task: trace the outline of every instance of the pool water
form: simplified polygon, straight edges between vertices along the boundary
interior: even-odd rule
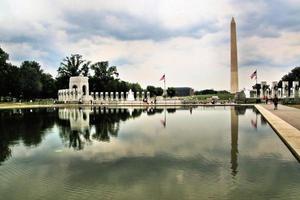
[[[100,107],[84,108],[57,108],[2,110],[0,116],[0,199],[6,200],[15,199],[29,200],[42,199],[50,200],[67,199],[154,199],[288,199],[299,199],[300,193],[300,166],[298,162],[261,115],[253,107],[227,107],[218,106],[214,107],[143,108],[106,108]]]

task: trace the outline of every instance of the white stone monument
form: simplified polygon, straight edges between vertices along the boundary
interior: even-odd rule
[[[130,89],[128,93],[127,99],[125,100],[130,101],[134,101],[135,99],[134,100],[134,95],[131,89]]]
[[[278,85],[277,81],[273,81],[275,82],[272,82],[271,93],[272,96],[270,97],[274,98],[277,93],[278,88],[277,87],[277,83]]]
[[[70,77],[69,82],[69,89],[62,89],[58,91],[58,99],[59,101],[68,102],[81,102],[86,103],[93,99],[92,98],[89,94],[89,90],[88,77],[78,76],[73,76],[75,77]]]
[[[297,98],[299,97],[299,81],[293,81],[293,92],[294,96],[292,97]]]
[[[266,89],[263,88],[266,87],[267,83],[266,81],[262,81],[261,84],[261,90],[260,97],[262,98],[266,96]]]
[[[288,81],[282,81],[282,96],[283,98],[287,98],[288,97],[289,89],[288,84],[289,86]]]

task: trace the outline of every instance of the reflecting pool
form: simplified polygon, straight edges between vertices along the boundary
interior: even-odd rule
[[[300,166],[298,162],[259,113],[253,107],[191,107],[169,108],[112,108],[96,107],[88,108],[59,108],[0,110],[0,199],[6,200],[15,199],[29,200],[42,199],[126,199],[130,200],[153,199],[262,199],[299,199],[300,193]]]

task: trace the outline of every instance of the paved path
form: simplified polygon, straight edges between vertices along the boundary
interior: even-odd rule
[[[273,110],[272,105],[264,105],[260,104],[262,105],[255,105],[255,106],[259,111],[266,119],[275,131],[277,134],[287,146],[295,156],[298,160],[300,163],[300,129],[295,127],[299,127],[300,122],[299,120],[300,114],[300,110],[295,108],[291,108],[286,106],[281,106],[281,105],[277,108],[280,110]],[[293,118],[297,118],[296,120]]]
[[[278,110],[274,110],[274,106],[269,104],[269,105],[262,104],[262,106],[275,115],[279,117],[283,120],[287,122],[291,125],[300,130],[300,109],[290,107],[279,104],[278,106]]]

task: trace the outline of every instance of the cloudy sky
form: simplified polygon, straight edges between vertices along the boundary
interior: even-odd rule
[[[44,70],[56,76],[56,71],[61,61],[64,57],[74,53],[82,54],[84,58],[94,62],[99,61],[109,60],[111,65],[117,65],[121,79],[139,83],[143,86],[150,85],[163,86],[159,79],[166,72],[167,86],[188,86],[198,89],[212,88],[219,89],[229,89],[230,71],[230,42],[229,27],[232,16],[236,18],[238,35],[239,67],[239,76],[240,88],[249,88],[255,82],[248,77],[257,68],[259,81],[264,80],[271,81],[279,79],[294,67],[300,65],[300,0],[254,0],[248,1],[228,0],[99,0],[0,0],[0,46],[9,53],[11,62],[18,65],[25,60],[35,60],[41,63]]]

